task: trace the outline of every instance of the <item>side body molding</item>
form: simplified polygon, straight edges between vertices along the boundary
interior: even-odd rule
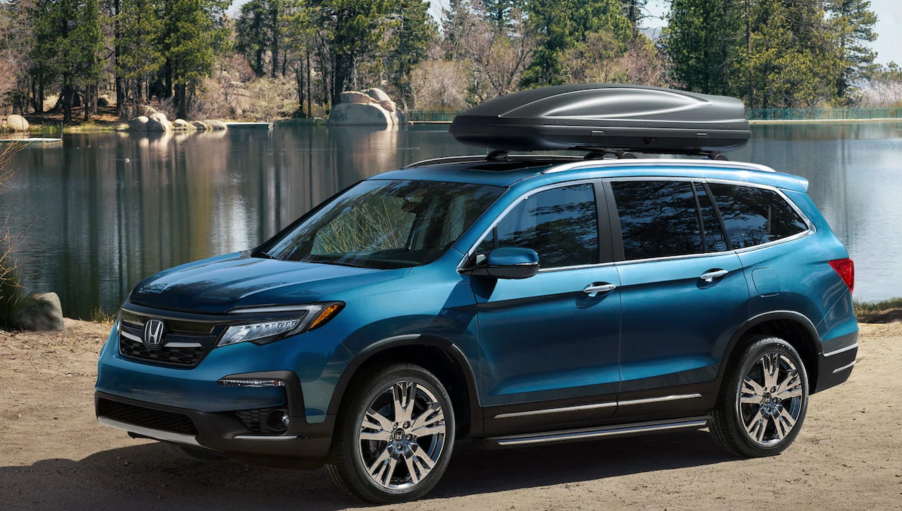
[[[387,350],[407,346],[425,346],[438,348],[444,352],[454,364],[460,368],[467,390],[469,423],[467,430],[470,436],[482,434],[483,426],[483,417],[482,408],[479,401],[474,371],[469,361],[461,350],[451,341],[440,336],[425,334],[408,334],[383,339],[369,345],[354,356],[340,377],[328,409],[328,415],[334,415],[338,413],[343,398],[351,381],[361,366],[378,354]]]

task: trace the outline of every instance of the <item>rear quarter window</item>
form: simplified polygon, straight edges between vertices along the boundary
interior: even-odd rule
[[[774,191],[762,188],[714,183],[709,183],[709,187],[721,213],[727,234],[734,249],[752,247],[787,238],[808,231],[808,226],[804,220],[782,196]]]

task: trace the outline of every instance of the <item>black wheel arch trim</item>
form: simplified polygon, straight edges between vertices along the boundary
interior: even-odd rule
[[[352,379],[356,375],[359,368],[376,355],[389,349],[406,346],[426,346],[439,348],[444,352],[461,368],[468,392],[469,408],[469,422],[467,429],[470,435],[482,433],[483,425],[483,418],[474,371],[470,362],[458,346],[448,339],[440,336],[429,334],[407,334],[398,336],[389,337],[373,343],[354,355],[342,373],[334,390],[328,409],[328,414],[333,415],[337,414],[346,391]]]
[[[818,358],[823,354],[823,349],[820,338],[815,325],[808,317],[801,313],[795,311],[785,310],[781,310],[763,313],[755,316],[746,321],[731,337],[718,371],[718,379],[724,378],[728,363],[732,358],[735,349],[740,340],[744,337],[749,330],[758,325],[766,322],[778,320],[787,320],[795,323],[804,328],[808,335],[810,342],[808,343],[813,355]],[[815,384],[810,386],[814,388]]]

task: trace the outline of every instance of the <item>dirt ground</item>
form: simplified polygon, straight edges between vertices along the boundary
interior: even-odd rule
[[[848,383],[811,398],[807,420],[795,444],[780,457],[754,460],[735,459],[722,453],[705,431],[503,451],[480,451],[461,441],[445,477],[427,500],[390,509],[455,510],[689,509],[874,510],[902,509],[902,324],[863,325],[858,363]],[[130,439],[125,433],[94,423],[92,392],[97,356],[110,326],[68,320],[66,332],[47,334],[0,332],[0,509],[106,510],[271,509],[335,510],[361,506],[336,490],[324,470],[305,472],[259,469],[232,462],[206,464],[183,460],[157,442]]]

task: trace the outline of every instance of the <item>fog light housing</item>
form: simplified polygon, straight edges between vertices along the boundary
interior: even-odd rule
[[[287,412],[282,409],[277,409],[270,412],[267,417],[267,425],[272,432],[284,432],[290,424],[290,418]]]

